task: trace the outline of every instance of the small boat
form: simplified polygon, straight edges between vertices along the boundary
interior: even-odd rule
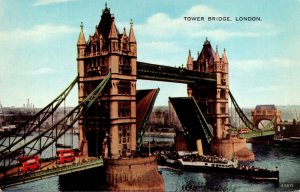
[[[158,159],[158,164],[184,170],[193,171],[206,171],[220,173],[235,175],[244,176],[253,178],[258,179],[279,180],[279,170],[272,170],[264,169],[252,166],[247,166],[239,165],[237,160],[233,158],[234,159],[228,159],[221,157],[204,155],[200,155],[196,152],[178,152],[178,156],[173,152],[169,153],[162,154]]]

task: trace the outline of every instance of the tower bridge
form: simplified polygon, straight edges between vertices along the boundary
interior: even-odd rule
[[[14,173],[7,175],[11,169],[15,169],[23,162],[17,160],[20,153],[29,158],[41,154],[48,147],[57,142],[60,137],[68,131],[72,131],[74,123],[78,122],[79,138],[78,148],[79,152],[78,157],[87,161],[91,158],[100,160],[91,165],[87,163],[64,170],[43,172],[40,177],[69,174],[72,169],[81,170],[104,165],[106,172],[106,178],[109,189],[128,189],[132,184],[127,184],[135,180],[144,181],[153,178],[144,185],[140,183],[135,186],[137,190],[142,189],[163,191],[163,180],[157,171],[156,159],[152,157],[138,157],[137,148],[144,131],[159,89],[147,90],[136,90],[136,80],[142,79],[181,83],[187,84],[187,98],[170,98],[188,133],[194,133],[194,139],[203,139],[204,146],[212,153],[226,157],[238,156],[238,151],[246,148],[246,140],[242,138],[232,138],[228,131],[229,125],[228,100],[230,96],[228,76],[228,61],[225,48],[220,58],[218,47],[214,50],[209,41],[205,40],[201,52],[194,61],[189,50],[186,67],[173,67],[147,63],[137,61],[137,43],[134,33],[133,24],[131,20],[128,36],[125,27],[121,34],[115,24],[115,17],[111,14],[110,9],[105,6],[99,24],[95,27],[95,31],[86,41],[82,23],[77,43],[77,64],[78,76],[75,81],[78,85],[78,106],[59,121],[44,131],[30,141],[26,141],[26,137],[34,131],[39,130],[43,121],[50,117],[57,108],[66,98],[74,82],[57,98],[25,123],[17,127],[13,134],[9,133],[0,137],[1,142],[0,159],[2,167],[1,186],[7,186],[16,183],[21,183],[20,176]],[[20,135],[25,144],[18,147],[16,144],[21,141],[16,137],[11,141],[12,134]],[[39,174],[27,178],[29,181],[37,178]],[[194,125],[190,124],[188,119],[193,116]],[[250,158],[254,158],[253,153],[249,152]],[[24,183],[27,177],[22,177]],[[189,111],[185,114],[186,106]]]

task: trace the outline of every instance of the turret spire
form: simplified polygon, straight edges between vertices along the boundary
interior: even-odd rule
[[[136,41],[133,29],[133,22],[131,18],[130,25],[129,40],[130,43],[136,43]]]
[[[114,17],[112,17],[111,27],[110,30],[108,38],[113,39],[111,38],[116,38],[117,40],[118,36],[118,32],[114,21]]]
[[[216,50],[214,59],[215,63],[216,61],[220,61],[219,53],[218,52],[218,46],[216,46]]]
[[[77,44],[78,45],[86,45],[86,43],[83,30],[83,22],[81,22],[80,28],[81,28],[78,39]]]
[[[222,55],[222,60],[224,63],[228,63],[228,62],[226,54],[226,49],[224,47],[224,53]]]
[[[123,36],[127,36],[126,32],[126,28],[124,26],[123,31]]]
[[[193,70],[193,60],[191,55],[191,51],[189,49],[189,52],[187,62],[187,69],[189,70]]]

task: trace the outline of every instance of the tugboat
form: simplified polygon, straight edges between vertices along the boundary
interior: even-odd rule
[[[264,169],[252,166],[246,166],[238,165],[238,161],[234,158],[230,160],[222,157],[202,155],[199,155],[198,152],[184,152],[180,151],[180,152],[164,152],[158,155],[158,163],[161,165],[167,166],[184,170],[193,171],[205,171],[221,173],[243,176],[249,177],[257,179],[262,179],[275,180],[279,181],[279,170],[272,170]]]

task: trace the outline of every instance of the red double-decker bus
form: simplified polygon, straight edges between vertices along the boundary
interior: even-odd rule
[[[60,164],[71,162],[75,160],[74,150],[72,149],[65,149],[63,150],[58,150],[56,153],[56,162]]]
[[[20,156],[19,159],[20,162],[23,162],[20,171],[26,172],[29,171],[33,171],[39,169],[40,164],[39,162],[39,158],[38,156],[30,157],[24,156]]]

